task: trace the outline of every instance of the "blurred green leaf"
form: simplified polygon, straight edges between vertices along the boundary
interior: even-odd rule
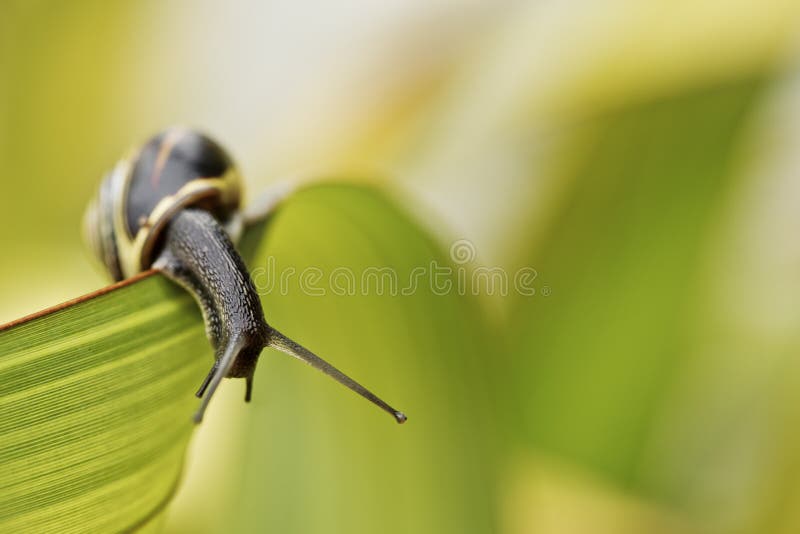
[[[486,329],[474,303],[454,290],[439,295],[431,289],[430,263],[434,261],[443,268],[452,267],[435,242],[388,199],[370,189],[321,186],[299,194],[277,214],[255,257],[262,267],[274,258],[278,276],[293,267],[297,273],[283,291],[277,287],[263,298],[267,318],[276,328],[301,341],[407,413],[410,421],[399,427],[387,416],[318,373],[309,373],[305,366],[270,351],[264,354],[257,373],[253,410],[248,411],[237,503],[230,516],[234,531],[290,532],[481,533],[493,530],[494,519],[487,406],[482,361],[489,353]],[[400,283],[397,296],[363,283],[362,274],[371,268],[390,268]],[[342,266],[356,276],[356,295],[334,295],[329,274]],[[325,274],[315,285],[326,294],[315,296],[300,288],[298,276],[309,266]],[[429,270],[417,279],[416,290],[403,294],[416,267]],[[442,277],[453,284],[455,274]]]
[[[543,239],[529,249],[527,263],[536,267],[552,288],[552,296],[518,299],[512,321],[510,357],[499,362],[495,373],[511,385],[507,406],[519,416],[512,430],[522,442],[582,464],[626,485],[658,489],[659,481],[649,479],[648,466],[654,429],[683,367],[693,332],[693,311],[697,309],[697,278],[715,216],[737,179],[736,162],[741,136],[762,91],[758,77],[624,107],[586,120],[570,131],[574,149],[565,151],[569,170],[563,178],[567,186]]]

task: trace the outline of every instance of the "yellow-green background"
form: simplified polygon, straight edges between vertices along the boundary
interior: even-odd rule
[[[800,339],[800,157],[800,86],[797,82],[800,8],[793,1],[411,2],[73,2],[0,0],[0,323],[83,293],[105,283],[82,250],[78,222],[100,176],[126,148],[170,123],[201,127],[228,145],[242,168],[251,194],[280,179],[343,176],[389,187],[421,227],[409,229],[393,205],[354,196],[300,204],[283,215],[284,230],[269,251],[303,265],[392,266],[410,271],[416,258],[445,257],[453,239],[469,239],[477,249],[476,265],[535,268],[550,297],[311,298],[294,294],[272,301],[268,318],[341,363],[410,413],[407,427],[395,427],[309,371],[274,357],[260,370],[255,413],[241,405],[240,384],[227,384],[193,441],[185,481],[165,520],[166,531],[423,532],[796,532],[798,527]],[[353,240],[334,249],[312,231],[320,221]],[[367,214],[358,232],[334,217],[336,211]],[[388,344],[383,357],[363,362]],[[356,343],[349,331],[367,331]],[[436,343],[417,348],[415,338]]]

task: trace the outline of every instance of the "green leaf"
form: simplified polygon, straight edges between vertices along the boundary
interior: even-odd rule
[[[451,292],[432,290],[431,261],[444,269],[453,266],[437,244],[390,200],[371,189],[322,186],[302,193],[277,214],[255,255],[254,268],[269,266],[274,259],[275,286],[268,292],[268,278],[259,276],[267,318],[277,329],[301,341],[408,414],[408,423],[399,427],[387,415],[298,362],[270,350],[261,355],[252,410],[247,410],[241,455],[242,475],[234,484],[237,496],[227,519],[237,532],[287,532],[480,533],[492,531],[494,520],[487,403],[482,362],[489,352],[487,331],[474,303],[455,289],[455,272],[442,278],[453,284]],[[398,293],[380,292],[363,274],[377,268],[393,273],[398,283]],[[338,294],[330,275],[337,269],[355,276],[355,295]],[[301,287],[300,276],[309,267],[323,273],[311,290]],[[293,267],[295,273],[283,291],[278,281]],[[414,269],[425,269],[408,295]]]
[[[151,276],[7,329],[0,336],[0,532],[117,530],[147,523],[167,502],[177,486],[185,449],[193,428],[190,415],[196,403],[191,393],[209,362],[210,351],[194,300],[160,276]]]
[[[560,178],[569,185],[542,242],[530,251],[528,261],[552,287],[552,297],[519,299],[512,321],[511,356],[497,367],[496,374],[512,386],[507,405],[519,415],[512,430],[522,442],[601,472],[622,485],[659,491],[661,484],[652,478],[654,437],[673,388],[684,370],[693,334],[692,314],[697,310],[697,280],[715,216],[736,182],[735,162],[743,133],[764,86],[758,77],[637,104],[586,121],[580,129],[579,150],[567,150],[570,173]]]

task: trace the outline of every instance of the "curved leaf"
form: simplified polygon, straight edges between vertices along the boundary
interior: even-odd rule
[[[192,392],[209,361],[209,350],[198,311],[192,299],[161,276],[148,276],[3,330],[0,336],[0,532],[116,530],[145,524],[167,503],[178,482],[185,449],[193,427],[189,415],[196,404]]]
[[[393,202],[370,188],[324,185],[301,192],[277,213],[253,258],[268,322],[346,371],[409,416],[407,424],[398,426],[386,415],[318,373],[274,351],[264,351],[257,371],[253,407],[245,411],[246,427],[241,454],[242,476],[236,485],[234,510],[227,511],[229,524],[238,532],[286,532],[481,533],[493,530],[494,520],[486,392],[482,362],[490,353],[484,324],[470,298],[458,293],[455,268],[438,245]],[[439,289],[434,289],[432,262],[442,271]],[[381,290],[373,273],[383,273],[386,284]],[[268,272],[275,275],[271,286]],[[203,529],[200,524],[186,530]]]

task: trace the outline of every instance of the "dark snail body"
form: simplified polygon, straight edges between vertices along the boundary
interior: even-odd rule
[[[201,397],[210,385],[208,399],[212,396],[219,382],[214,382],[214,375],[247,379],[246,401],[250,400],[256,363],[263,348],[268,344],[270,328],[265,321],[259,297],[244,264],[224,229],[209,212],[194,208],[188,208],[177,213],[166,227],[163,249],[153,266],[184,287],[193,294],[201,307],[207,328],[207,335],[215,351],[215,364],[198,392]],[[231,346],[238,347],[237,353],[226,360],[224,351]]]
[[[87,240],[114,279],[120,280],[150,268],[157,269],[189,291],[196,299],[203,313],[207,335],[215,353],[215,362],[196,394],[204,399],[194,418],[198,423],[223,377],[246,378],[247,384],[245,400],[250,400],[256,363],[264,347],[271,346],[303,361],[322,371],[391,414],[402,424],[406,418],[362,386],[314,354],[268,325],[265,320],[260,299],[243,261],[236,250],[235,243],[242,225],[240,203],[242,186],[235,165],[222,148],[209,138],[187,129],[174,128],[154,137],[129,158],[122,160],[103,181],[98,196],[87,211],[85,230]]]

